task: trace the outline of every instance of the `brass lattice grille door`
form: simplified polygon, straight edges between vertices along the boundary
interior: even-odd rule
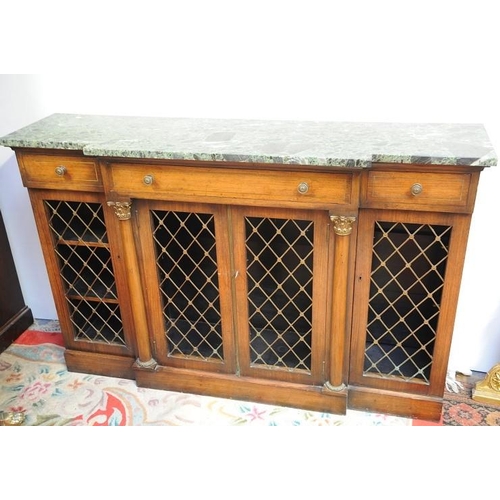
[[[50,267],[56,269],[58,273],[50,273],[50,277],[62,330],[65,337],[67,347],[113,354],[132,354],[133,349],[126,335],[122,316],[123,312],[119,299],[119,288],[115,277],[114,252],[110,244],[107,210],[99,195],[45,192],[31,194],[35,211],[39,211],[45,223],[39,225],[45,257]]]
[[[158,361],[166,365],[220,371],[234,370],[232,342],[231,297],[227,233],[226,213],[224,207],[217,207],[149,202],[141,214],[142,220],[151,227],[151,238],[145,238],[142,242],[146,258],[145,272],[149,283],[158,283],[158,287],[150,287],[148,297],[151,310],[157,312],[151,317]]]
[[[350,379],[351,383],[395,389],[403,387],[411,391],[432,394],[436,380],[435,369],[440,363],[443,340],[451,335],[451,327],[442,320],[443,314],[448,314],[451,297],[456,291],[450,291],[444,276],[453,272],[453,251],[452,244],[456,225],[460,227],[460,216],[439,216],[432,214],[367,212],[360,217],[359,254],[363,256],[358,263],[356,286],[360,297],[367,297],[367,301],[360,300],[354,307],[353,356]],[[441,376],[444,368],[439,366]]]
[[[304,212],[289,210],[267,210],[246,208],[236,211],[233,216],[236,257],[236,280],[238,300],[238,313],[239,357],[242,374],[250,374],[277,379],[307,383],[321,383],[323,375],[322,355],[325,345],[325,321],[327,238],[327,214],[320,212]]]

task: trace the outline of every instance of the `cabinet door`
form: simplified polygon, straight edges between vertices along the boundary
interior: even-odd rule
[[[134,346],[131,336],[131,316],[128,308],[127,289],[124,280],[118,280],[117,276],[125,276],[121,261],[114,217],[105,203],[101,194],[42,190],[31,190],[30,195],[51,285],[66,347],[77,350],[120,355],[133,356]]]
[[[232,217],[234,231],[235,275],[237,303],[238,352],[241,374],[245,375],[299,383],[322,384],[324,379],[327,286],[328,246],[328,213],[321,211],[307,211],[244,207],[233,210]]]
[[[145,201],[137,201],[144,278],[146,278],[146,293],[156,359],[161,365],[221,372],[234,372],[235,355],[233,337],[232,304],[227,209],[221,206]]]
[[[362,210],[359,219],[358,248],[353,319],[352,356],[349,384],[433,396],[441,396],[444,388],[447,364],[469,223],[469,216],[463,215],[367,210]]]

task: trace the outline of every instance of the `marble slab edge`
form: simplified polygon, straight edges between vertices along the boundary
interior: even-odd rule
[[[499,162],[483,126],[479,124],[414,124],[274,121],[158,118],[54,114],[8,135],[0,138],[0,144],[11,148],[50,149],[82,152],[84,155],[103,158],[114,158],[180,160],[207,162],[314,166],[328,168],[368,168],[374,163],[475,166],[480,167],[495,166]]]
[[[305,157],[295,156],[264,155],[248,154],[179,152],[160,150],[150,150],[136,149],[132,150],[116,149],[109,145],[102,147],[95,144],[90,145],[77,142],[39,141],[11,139],[7,137],[0,138],[0,145],[13,148],[47,149],[73,151],[80,151],[86,156],[106,158],[154,159],[173,160],[188,160],[212,162],[245,163],[321,166],[327,167],[364,168],[370,167],[372,162],[370,158],[341,158],[331,157],[325,158],[314,156]]]
[[[370,164],[371,163],[387,163],[402,164],[425,165],[441,165],[470,166],[486,167],[497,166],[498,160],[495,155],[486,155],[482,157],[453,157],[417,156],[373,154]]]
[[[97,144],[87,145],[76,142],[51,142],[15,140],[10,140],[6,137],[0,140],[0,145],[15,148],[50,149],[82,152],[86,156],[106,158],[152,159],[175,160],[186,160],[206,162],[247,163],[318,166],[329,167],[358,168],[362,169],[371,167],[373,163],[384,163],[426,165],[447,165],[488,167],[498,165],[498,160],[495,154],[486,155],[480,158],[474,157],[468,158],[448,157],[395,155],[375,154],[368,158],[332,158],[289,156],[248,155],[223,153],[205,153],[179,152],[159,150],[133,150],[113,149],[108,146],[100,148]]]
[[[365,168],[370,167],[372,162],[370,158],[345,158],[309,156],[291,156],[248,154],[180,152],[157,150],[142,150],[102,149],[94,145],[83,147],[83,154],[91,156],[117,158],[155,159],[174,160],[188,160],[206,162],[251,163],[283,165],[298,165],[353,168]]]
[[[159,150],[132,150],[114,149],[108,145],[104,147],[94,144],[90,145],[76,142],[39,141],[35,142],[28,140],[11,139],[5,137],[0,139],[0,145],[15,148],[48,149],[75,151],[80,151],[86,156],[114,158],[179,160],[205,161],[210,162],[249,163],[295,165],[304,165],[313,166],[355,168],[370,168],[373,163],[386,163],[403,164],[477,166],[486,167],[498,165],[498,159],[494,153],[480,158],[474,157],[468,158],[446,157],[395,155],[375,154],[368,158],[327,158],[315,157],[255,155],[206,153],[178,152]]]

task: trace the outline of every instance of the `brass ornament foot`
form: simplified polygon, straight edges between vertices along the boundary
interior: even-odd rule
[[[135,361],[134,366],[141,369],[145,370],[154,371],[158,368],[158,364],[156,360],[152,358],[151,359],[145,362],[143,362],[138,359]]]
[[[475,388],[472,392],[472,399],[479,402],[489,404],[500,405],[500,362],[490,370],[482,381],[477,382]]]
[[[328,392],[340,392],[346,389],[346,385],[343,383],[338,386],[333,386],[331,383],[327,381],[322,388]]]

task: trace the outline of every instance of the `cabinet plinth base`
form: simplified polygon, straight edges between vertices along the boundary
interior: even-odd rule
[[[346,413],[347,390],[327,394],[323,393],[321,387],[313,387],[305,385],[242,377],[232,375],[209,373],[192,370],[186,370],[160,366],[154,373],[135,367],[136,382],[138,386],[156,389],[177,391],[233,399],[249,400],[254,402],[284,406],[314,411],[319,411],[342,415]]]
[[[397,393],[375,389],[350,386],[348,389],[348,409],[381,413],[409,418],[415,418],[423,420],[438,422],[441,418],[443,402],[440,398],[409,394]]]
[[[100,354],[89,352],[79,351],[67,349],[64,355],[68,371],[121,378],[134,379],[135,375],[132,367],[135,361],[133,357],[128,357],[105,354]]]

